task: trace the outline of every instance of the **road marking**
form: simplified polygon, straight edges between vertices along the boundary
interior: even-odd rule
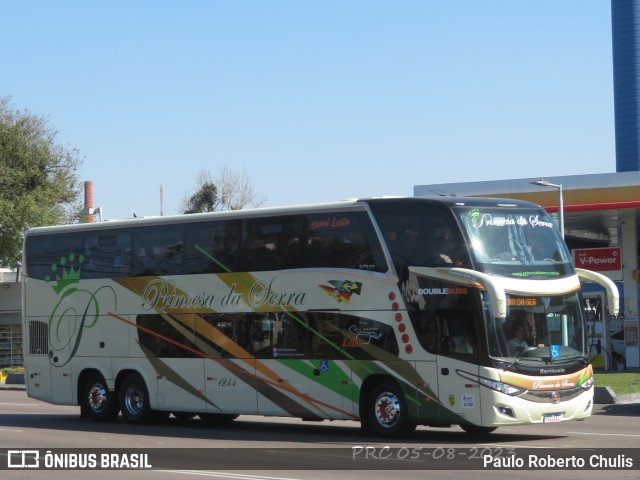
[[[0,406],[30,406],[35,407],[39,405],[37,404],[19,403],[0,403]]]
[[[246,480],[299,480],[291,477],[271,477],[258,475],[242,474],[236,474],[223,472],[182,470],[157,470],[158,472],[171,473],[175,474],[176,473],[188,475],[193,475],[211,477],[229,478],[239,480],[237,479]]]
[[[628,434],[606,433],[602,433],[580,432],[565,432],[568,434],[584,435],[605,436],[611,436],[632,437],[640,437],[640,434]]]
[[[10,429],[0,428],[0,431],[12,432],[17,433],[22,433],[23,431],[24,430]]]

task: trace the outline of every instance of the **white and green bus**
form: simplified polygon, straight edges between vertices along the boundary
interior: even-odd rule
[[[82,415],[100,422],[112,421],[120,414],[130,423],[144,423],[169,417],[198,417],[211,422],[227,422],[242,414],[359,421],[366,431],[383,436],[407,435],[418,425],[441,427],[456,425],[471,433],[491,432],[495,427],[584,419],[592,413],[593,375],[588,360],[580,276],[599,282],[608,289],[611,309],[617,308],[616,285],[599,275],[573,269],[566,245],[548,214],[536,204],[502,199],[444,198],[377,198],[316,205],[125,220],[30,229],[24,237],[23,318],[25,373],[28,396],[55,404],[79,405]],[[511,333],[521,320],[527,327],[526,345],[512,351]]]

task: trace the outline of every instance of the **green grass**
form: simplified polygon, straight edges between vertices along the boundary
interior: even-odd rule
[[[622,372],[612,373],[596,373],[594,375],[595,385],[599,387],[610,387],[613,392],[617,395],[621,395],[633,393],[640,393],[640,373],[626,373]]]

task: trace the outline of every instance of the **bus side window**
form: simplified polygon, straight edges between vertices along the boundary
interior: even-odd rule
[[[146,229],[133,229],[133,245],[135,254],[133,258],[133,275],[174,275],[183,273],[184,247],[183,227],[170,226],[154,227]]]
[[[86,257],[83,276],[86,278],[107,278],[123,276],[128,274],[130,263],[131,236],[126,230],[113,230],[106,232],[101,232],[95,233],[89,232],[85,234],[84,243],[84,249]]]

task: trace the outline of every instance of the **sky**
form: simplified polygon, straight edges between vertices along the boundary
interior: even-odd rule
[[[81,151],[80,181],[93,181],[94,207],[101,207],[105,219],[180,213],[185,197],[195,191],[197,175],[205,170],[214,175],[223,167],[245,173],[256,193],[265,198],[264,206],[303,204],[382,195],[412,196],[415,185],[616,172],[615,159],[610,1],[606,0],[321,0],[111,0],[0,0],[0,96],[10,96],[14,108],[48,118],[49,126],[58,130],[57,142]]]

